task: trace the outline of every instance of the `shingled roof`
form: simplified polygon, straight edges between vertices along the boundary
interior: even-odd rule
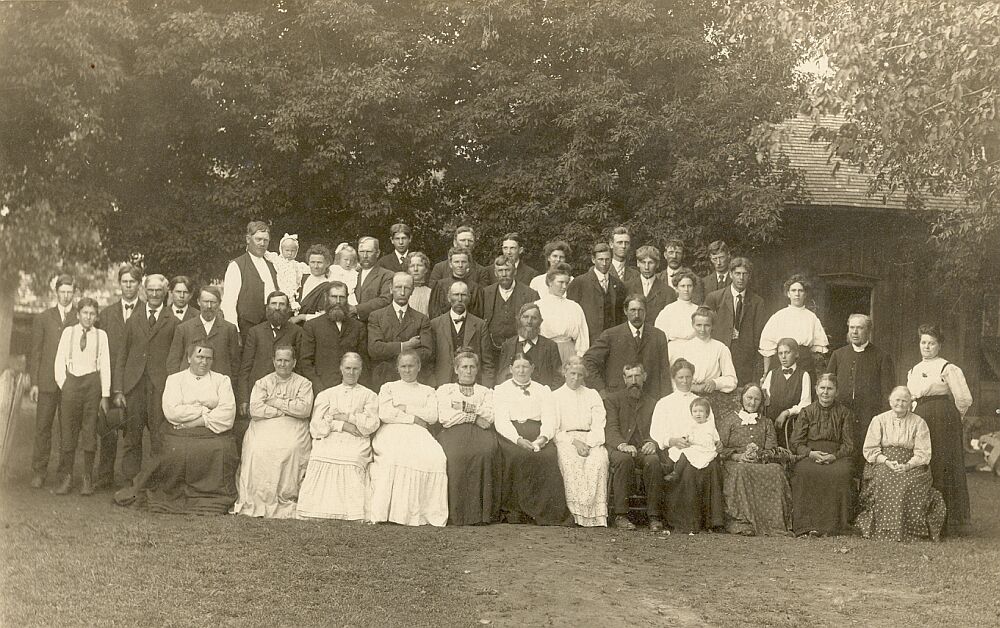
[[[778,152],[788,157],[793,167],[799,169],[804,178],[804,187],[808,195],[805,201],[794,204],[809,207],[864,208],[906,210],[905,194],[899,191],[889,195],[882,193],[869,196],[869,186],[873,175],[859,172],[859,168],[831,154],[829,142],[825,139],[811,140],[814,128],[814,121],[804,115],[786,120],[779,127],[781,134]],[[960,194],[926,198],[922,209],[932,211],[964,206],[964,200]],[[843,116],[823,116],[819,122],[820,127],[835,130],[847,121]]]

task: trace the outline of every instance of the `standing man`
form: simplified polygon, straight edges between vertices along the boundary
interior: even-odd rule
[[[478,316],[482,313],[482,293],[481,286],[475,280],[471,271],[472,262],[470,252],[466,249],[453,247],[448,254],[448,260],[450,271],[449,275],[436,281],[433,285],[429,301],[428,312],[430,318],[434,318],[450,310],[449,295],[450,286],[455,282],[461,281],[466,284],[470,293],[470,301],[466,309]]]
[[[436,388],[457,380],[457,376],[453,368],[453,360],[456,350],[461,347],[470,348],[483,362],[488,346],[487,334],[484,321],[468,311],[468,304],[471,298],[468,286],[464,281],[454,281],[449,288],[448,297],[451,306],[448,312],[440,315],[430,321],[433,336],[434,358],[434,376],[431,385]],[[484,381],[481,374],[480,381]]]
[[[534,380],[554,390],[563,385],[562,362],[558,348],[555,342],[539,334],[543,317],[536,301],[522,306],[519,312],[517,334],[504,342],[496,368],[495,383],[497,385],[512,377],[511,368],[515,356],[522,354],[529,356],[534,366]]]
[[[180,323],[175,330],[167,361],[167,367],[170,374],[181,372],[188,369],[189,365],[187,359],[191,347],[197,342],[202,341],[213,349],[214,360],[212,366],[213,371],[226,376],[233,380],[240,367],[241,350],[239,333],[235,325],[218,316],[221,302],[221,291],[215,286],[202,287],[197,301],[200,307],[198,316]]]
[[[144,283],[147,302],[139,313],[130,317],[125,326],[124,342],[112,372],[112,386],[115,406],[124,409],[126,416],[125,439],[122,466],[124,476],[130,481],[138,474],[143,458],[143,428],[148,429],[152,455],[158,455],[162,448],[162,432],[165,422],[162,405],[162,396],[168,374],[167,363],[174,332],[178,322],[165,305],[168,282],[163,275],[153,274],[146,277]]]
[[[341,360],[346,353],[355,353],[361,356],[367,356],[367,327],[357,319],[349,316],[347,285],[339,281],[331,281],[327,290],[326,314],[307,321],[302,327],[300,369],[302,374],[313,382],[314,396],[329,388],[339,385],[342,381]]]
[[[412,350],[419,354],[422,366],[423,379],[429,379],[431,371],[433,355],[433,340],[429,318],[409,306],[409,298],[413,290],[413,278],[407,273],[399,272],[392,277],[392,304],[372,313],[368,323],[368,352],[372,362],[372,390],[378,392],[383,383],[399,379],[395,364],[396,357],[402,352]]]
[[[121,298],[100,311],[97,327],[105,331],[108,339],[109,355],[112,374],[124,344],[126,322],[144,308],[138,297],[139,288],[142,277],[140,271],[129,263],[119,267],[118,276]],[[122,409],[116,407],[107,412],[99,413],[98,426],[99,451],[94,488],[99,489],[114,486],[114,467],[118,443],[118,427],[121,423]]]
[[[501,349],[505,341],[517,335],[518,312],[524,304],[536,302],[539,298],[539,294],[525,283],[515,280],[512,262],[505,256],[501,255],[495,259],[493,273],[497,281],[483,289],[483,318],[486,330],[486,340],[482,362],[483,366],[482,379],[484,385],[492,386],[495,380],[495,373]]]
[[[728,277],[731,283],[724,287],[708,294],[704,305],[716,313],[716,319],[712,334],[713,338],[729,347],[740,386],[757,381],[764,375],[757,370],[761,364],[757,350],[763,328],[769,318],[762,298],[748,290],[752,269],[751,261],[743,257],[736,257],[730,261]]]
[[[863,443],[872,419],[876,415],[888,409],[888,399],[897,379],[892,357],[871,342],[872,322],[870,316],[863,314],[852,314],[848,320],[848,344],[835,350],[828,363],[827,370],[838,377],[838,400],[851,410],[855,419],[855,443]],[[863,457],[855,451],[856,473],[863,471]]]
[[[646,299],[638,294],[630,295],[624,310],[626,322],[606,330],[598,337],[584,355],[583,359],[588,371],[588,385],[605,397],[622,389],[626,383],[621,376],[622,370],[626,365],[639,364],[644,367],[644,394],[656,401],[670,392],[670,376],[667,361],[667,341],[665,333],[651,325],[646,328]]]
[[[291,314],[289,297],[284,292],[274,291],[267,297],[266,320],[251,328],[247,334],[242,354],[236,396],[239,409],[239,414],[233,426],[234,435],[237,439],[237,447],[241,449],[244,434],[249,426],[249,412],[250,396],[254,385],[260,378],[274,371],[273,356],[275,346],[286,345],[294,347],[297,355],[301,353],[301,328],[289,322]]]
[[[619,278],[611,273],[612,255],[610,246],[602,241],[594,245],[592,253],[593,267],[582,275],[575,278],[569,286],[567,297],[579,303],[584,312],[590,335],[590,344],[594,343],[603,331],[621,323],[625,296],[625,287]]]
[[[458,227],[455,231],[452,248],[465,248],[469,254],[469,278],[481,286],[489,285],[491,278],[491,270],[477,264],[473,258],[476,241],[475,233],[472,227],[464,225]],[[434,265],[427,284],[432,285],[438,280],[446,278],[451,274],[450,259],[446,259]]]
[[[378,240],[368,235],[359,239],[358,246],[358,259],[359,263],[358,276],[355,288],[356,305],[349,306],[349,312],[363,323],[367,322],[371,313],[388,305],[390,300],[393,272],[376,265],[380,251],[380,246]]]
[[[181,275],[175,277],[170,281],[169,288],[169,311],[181,322],[197,317],[199,309],[189,304],[194,288],[194,284],[188,277]]]
[[[246,252],[230,262],[225,274],[222,312],[225,319],[237,325],[244,343],[250,328],[264,321],[266,316],[266,296],[277,290],[277,273],[272,263],[263,257],[269,245],[269,225],[260,221],[252,221],[247,224],[246,245]]]
[[[713,271],[701,278],[704,293],[706,296],[711,293],[723,288],[731,283],[730,270],[730,256],[728,248],[725,242],[721,240],[717,240],[708,245],[708,252]]]
[[[665,276],[656,272],[661,252],[654,246],[648,245],[639,248],[636,252],[638,272],[630,280],[625,282],[626,294],[642,294],[646,300],[646,318],[654,322],[663,307],[677,300],[677,293],[667,282]]]
[[[37,405],[32,467],[33,474],[31,484],[32,488],[42,488],[46,476],[52,444],[52,427],[61,396],[54,374],[54,365],[63,328],[77,324],[77,315],[73,308],[74,278],[68,275],[60,275],[55,282],[57,305],[36,315],[33,322],[31,350],[28,355],[28,372],[31,385],[29,396]]]
[[[411,230],[409,226],[403,223],[395,223],[390,228],[390,237],[393,248],[392,252],[378,259],[377,265],[393,273],[408,271],[408,264],[409,246],[411,242]]]
[[[673,276],[683,267],[684,249],[684,243],[677,239],[669,239],[664,246],[663,256],[666,263],[666,267],[661,274],[666,281],[666,285],[673,286]]]
[[[612,252],[611,273],[618,278],[621,283],[625,284],[637,277],[638,273],[637,269],[631,266],[627,266],[627,258],[630,250],[631,242],[630,232],[626,226],[618,226],[612,231],[609,243]]]
[[[508,260],[514,269],[514,279],[518,283],[528,286],[532,280],[538,273],[535,269],[522,262],[521,258],[524,252],[524,248],[522,244],[522,237],[517,233],[512,232],[505,235],[501,243],[501,250],[502,256]],[[496,283],[499,279],[495,272],[495,266],[491,271],[491,277],[490,284]]]

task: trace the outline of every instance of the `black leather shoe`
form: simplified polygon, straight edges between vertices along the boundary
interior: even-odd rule
[[[649,530],[653,532],[658,532],[663,531],[664,527],[662,521],[657,518],[651,518],[649,521]]]
[[[619,529],[632,531],[636,529],[636,526],[629,520],[627,516],[623,515],[617,515],[614,520],[614,526]]]

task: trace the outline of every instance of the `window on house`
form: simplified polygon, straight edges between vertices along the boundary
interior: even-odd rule
[[[832,283],[828,283],[829,297],[827,315],[823,321],[830,343],[831,350],[838,348],[847,344],[846,332],[848,319],[851,314],[861,313],[871,316],[872,310],[872,287],[864,285],[851,285]]]

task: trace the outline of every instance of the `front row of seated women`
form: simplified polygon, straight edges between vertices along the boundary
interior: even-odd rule
[[[531,358],[519,354],[512,365],[512,378],[491,390],[477,384],[479,358],[461,349],[454,362],[457,381],[435,390],[418,382],[420,357],[406,350],[397,358],[398,381],[385,384],[378,395],[359,385],[362,357],[348,352],[341,361],[342,383],[317,394],[314,404],[310,383],[293,372],[295,358],[292,347],[275,347],[275,372],[256,382],[250,403],[253,422],[245,437],[241,463],[229,431],[236,411],[229,378],[211,371],[212,348],[196,342],[191,350],[189,370],[168,377],[162,405],[170,426],[163,451],[130,488],[115,494],[120,504],[141,501],[160,512],[236,513],[268,517],[389,521],[406,525],[475,525],[502,521],[557,525],[604,526],[608,524],[609,453],[605,445],[606,405],[597,392],[584,386],[586,368],[579,357],[569,357],[564,366],[565,384],[555,391],[533,380]],[[821,374],[816,383],[817,401],[802,409],[786,448],[778,446],[773,422],[761,413],[762,389],[752,384],[740,391],[740,409],[716,418],[708,402],[691,391],[695,366],[680,358],[671,367],[674,391],[655,404],[641,453],[657,460],[667,482],[665,517],[674,530],[691,533],[714,528],[747,535],[832,535],[846,532],[853,521],[864,536],[900,540],[918,537],[939,538],[945,515],[943,498],[930,484],[931,441],[926,423],[910,410],[912,399],[905,386],[894,389],[890,398],[891,410],[873,418],[863,448],[866,464],[857,514],[851,465],[854,444],[851,413],[836,400],[837,378]],[[613,448],[615,470],[623,468],[620,454],[640,453],[623,441]],[[620,507],[623,496],[615,496],[615,525],[632,528]],[[628,365],[622,375],[635,378],[642,365]],[[650,512],[651,529],[661,528],[658,512]]]

